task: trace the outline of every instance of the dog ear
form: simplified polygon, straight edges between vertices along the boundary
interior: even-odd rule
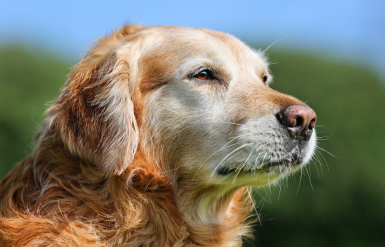
[[[134,113],[134,106],[133,101],[135,82],[131,80],[129,70],[130,70],[128,58],[117,54],[124,37],[141,28],[137,26],[126,26],[122,30],[118,30],[110,36],[100,39],[90,51],[84,56],[69,75],[63,91],[57,100],[47,112],[47,117],[51,127],[60,133],[61,138],[65,145],[72,154],[98,165],[102,171],[108,175],[122,174],[134,157],[138,144],[138,128]]]

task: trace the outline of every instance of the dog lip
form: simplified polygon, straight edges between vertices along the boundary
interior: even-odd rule
[[[261,172],[268,171],[268,169],[281,166],[287,168],[285,169],[290,169],[295,167],[302,163],[301,162],[297,157],[293,157],[293,159],[285,159],[278,161],[273,162],[269,162],[259,165],[255,165],[254,163],[254,167],[246,167],[248,168],[243,167],[240,169],[234,167],[230,167],[226,166],[220,168],[217,173],[220,175],[225,176],[230,174],[247,173],[253,174],[257,172]]]
[[[289,168],[292,167],[298,163],[293,159],[292,160],[288,159],[285,159],[285,160],[274,162],[270,162],[265,164],[262,168],[266,168],[273,167],[277,166],[284,165],[284,166]]]
[[[236,171],[236,168],[223,167],[219,169],[218,172],[219,175],[223,175],[223,176],[227,175]]]

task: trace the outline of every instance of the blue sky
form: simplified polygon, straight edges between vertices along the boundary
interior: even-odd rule
[[[329,56],[346,59],[351,59],[374,66],[378,72],[384,75],[385,61],[385,0],[345,0],[301,1],[297,0],[283,1],[207,1],[198,0],[194,1],[101,1],[97,0],[77,1],[70,0],[61,1],[36,0],[32,1],[0,0],[0,43],[19,42],[31,47],[39,45],[72,58],[79,58],[92,40],[115,29],[125,23],[134,22],[144,25],[171,25],[201,27],[217,30],[232,34],[248,42],[264,48],[270,44],[278,40],[276,47],[287,47],[297,50],[301,49]]]

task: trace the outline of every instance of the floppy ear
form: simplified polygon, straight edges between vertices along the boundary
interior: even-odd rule
[[[134,115],[133,92],[135,84],[130,78],[127,58],[119,58],[118,52],[123,37],[139,29],[139,26],[127,26],[108,37],[100,39],[91,51],[86,54],[70,73],[62,93],[47,113],[51,128],[57,129],[65,145],[71,153],[96,164],[108,175],[122,174],[134,157],[138,143],[138,132],[137,123]]]

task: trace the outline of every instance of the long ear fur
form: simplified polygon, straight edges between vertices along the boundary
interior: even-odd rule
[[[81,158],[98,165],[107,175],[121,174],[132,160],[136,151],[138,143],[138,129],[134,114],[133,93],[135,83],[130,78],[128,61],[121,58],[116,54],[124,37],[140,29],[137,25],[133,26],[127,26],[108,37],[104,37],[97,42],[91,51],[86,54],[70,73],[62,93],[54,104],[47,112],[47,117],[50,127],[58,131],[65,145],[71,153]]]

